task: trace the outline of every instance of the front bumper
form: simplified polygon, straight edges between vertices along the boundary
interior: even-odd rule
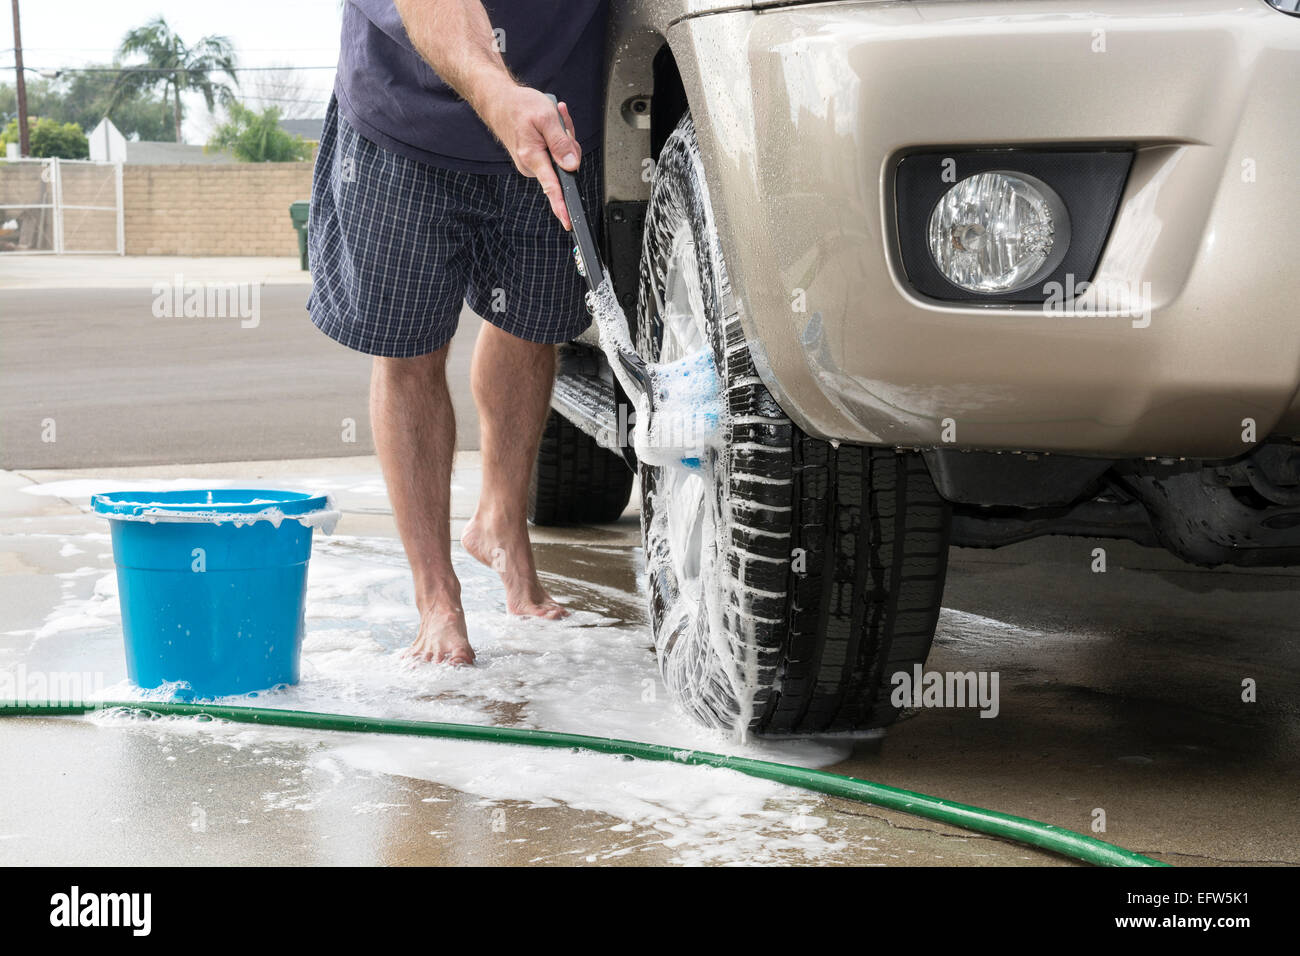
[[[1234,457],[1270,433],[1300,435],[1300,268],[1293,262],[1300,231],[1300,103],[1300,22],[1256,0],[1094,0],[1086,5],[1058,0],[852,2],[688,17],[668,32],[693,111],[737,302],[767,383],[800,426],[823,437],[883,445],[1053,451],[1113,457]],[[935,302],[914,292],[898,262],[892,173],[902,153],[929,147],[1059,147],[1065,144],[1133,148],[1135,159],[1094,278],[1142,298],[1107,297],[1105,310],[1048,314],[1039,306],[984,306]]]

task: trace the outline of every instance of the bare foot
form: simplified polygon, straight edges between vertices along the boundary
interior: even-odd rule
[[[404,656],[415,661],[447,663],[457,666],[474,664],[475,653],[469,643],[463,611],[459,610],[451,611],[436,608],[422,615],[418,635],[412,645],[404,652]]]
[[[476,514],[466,526],[461,537],[462,546],[477,560],[498,572],[505,587],[508,611],[513,614],[554,619],[565,617],[569,612],[550,597],[542,587],[537,575],[526,525],[518,528],[499,529]]]

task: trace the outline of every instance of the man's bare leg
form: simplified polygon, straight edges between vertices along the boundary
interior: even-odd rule
[[[556,619],[569,613],[547,595],[538,578],[528,534],[526,510],[529,482],[549,404],[555,369],[555,346],[527,342],[484,322],[478,337],[472,363],[471,384],[479,415],[483,475],[482,488],[476,512],[462,534],[462,545],[475,558],[498,571],[505,587],[509,612]]]
[[[418,635],[407,654],[426,661],[472,664],[475,656],[467,637],[459,583],[452,566],[450,548],[450,478],[455,445],[454,414],[444,372],[448,347],[418,358],[376,358],[372,366],[370,409],[373,435],[398,528],[413,573],[420,624]]]

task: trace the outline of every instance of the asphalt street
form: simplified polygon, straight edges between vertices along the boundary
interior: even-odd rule
[[[309,287],[304,284],[263,285],[256,324],[235,316],[206,318],[156,317],[151,287],[0,289],[0,466],[7,469],[276,459],[372,453],[367,401],[370,359],[330,340],[312,325],[305,310]],[[466,309],[453,345],[447,372],[457,408],[459,449],[478,447],[477,423],[468,391],[469,360],[480,320]]]

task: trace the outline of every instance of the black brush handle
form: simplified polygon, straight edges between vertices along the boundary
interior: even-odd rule
[[[570,219],[579,261],[578,265],[585,277],[589,289],[595,294],[604,278],[604,268],[599,256],[593,234],[586,216],[576,177],[552,161],[562,188],[563,197]],[[648,396],[653,407],[654,395],[648,369],[643,359],[637,354],[615,347],[620,364],[643,393]],[[558,108],[558,99],[552,94],[546,94],[556,106],[562,128],[571,135]]]
[[[599,256],[593,234],[586,216],[576,177],[553,161],[562,189],[563,198],[572,226],[572,231],[577,249],[580,270],[584,273],[589,289],[594,292],[603,280],[604,269]],[[558,100],[553,94],[546,94],[556,106],[560,122],[566,133],[570,133],[558,108]]]

